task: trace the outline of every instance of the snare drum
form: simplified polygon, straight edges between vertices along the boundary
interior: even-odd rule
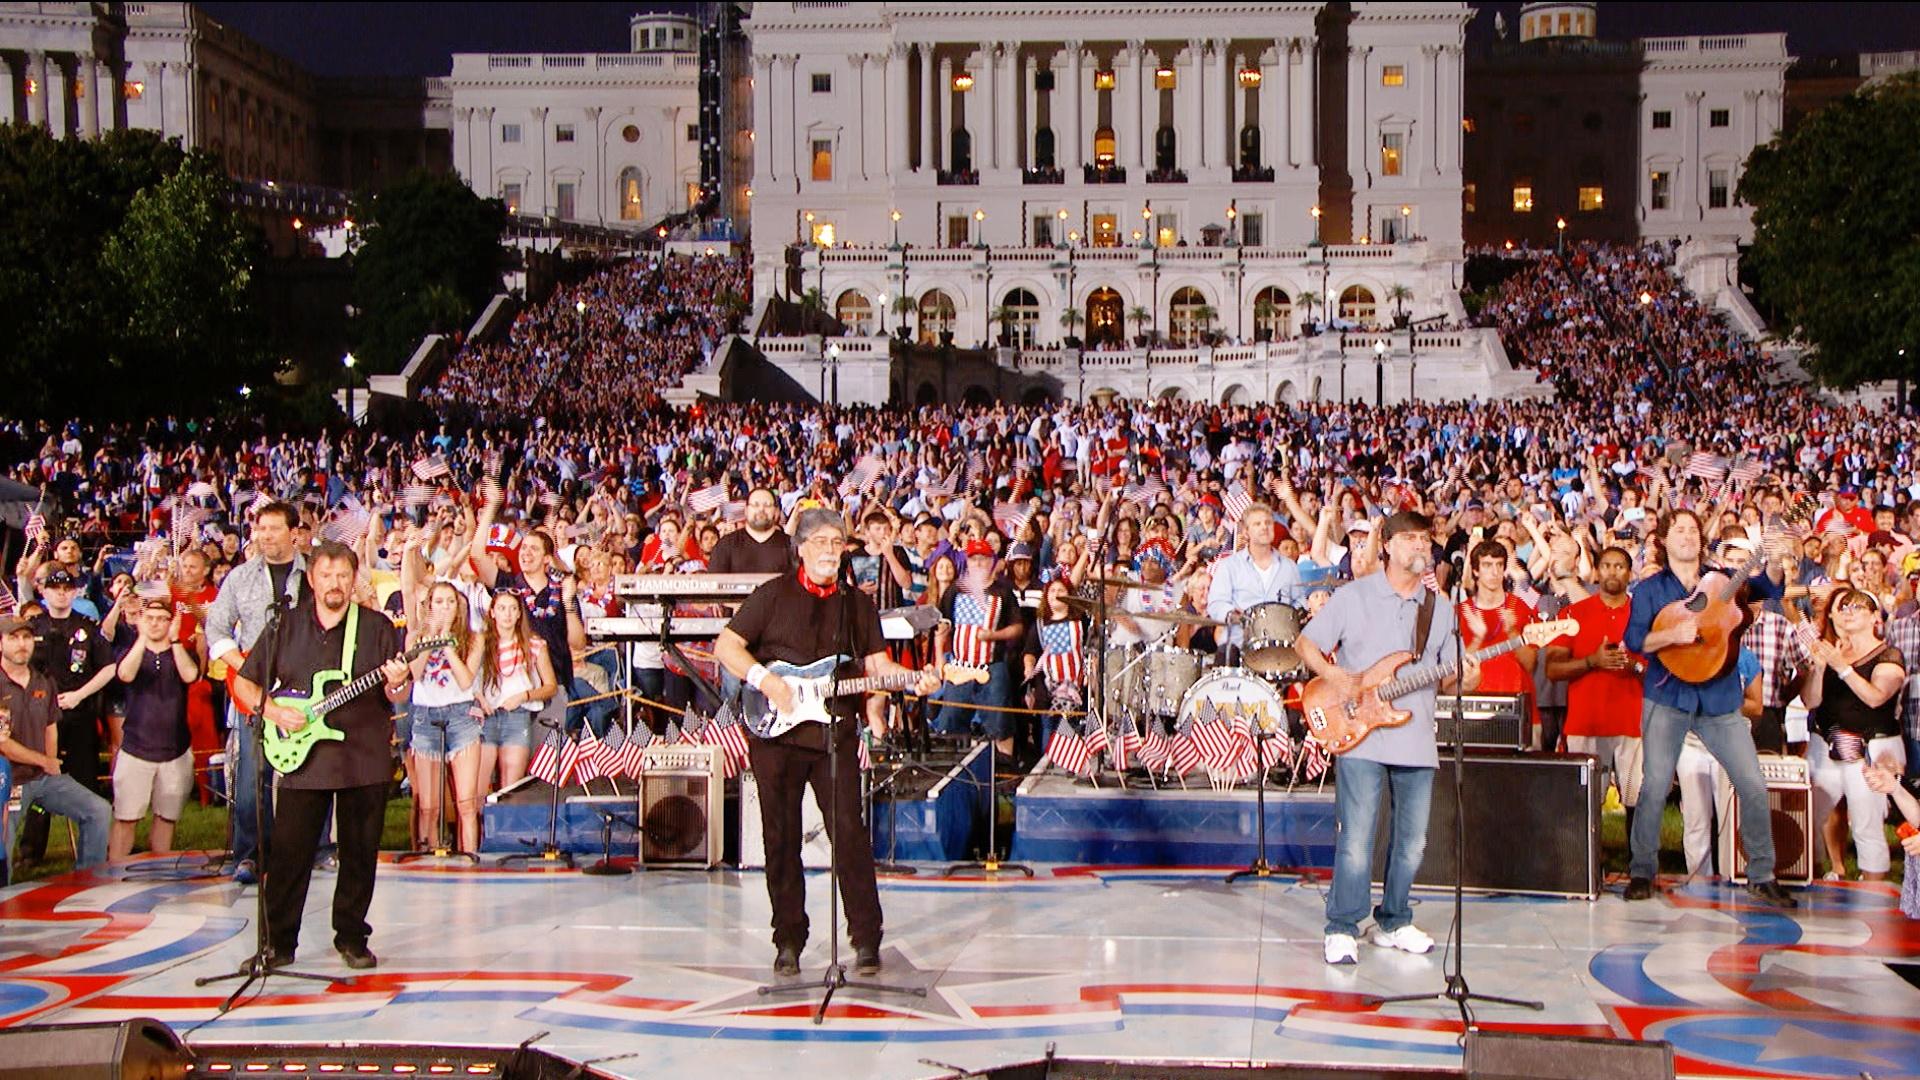
[[[1204,667],[1204,655],[1192,651],[1163,646],[1150,650],[1140,666],[1145,670],[1145,710],[1152,715],[1171,717],[1179,713],[1183,699],[1199,677]]]
[[[1281,676],[1298,672],[1303,667],[1293,646],[1303,625],[1301,609],[1280,602],[1267,602],[1248,609],[1243,617],[1244,634],[1243,663],[1247,668],[1265,675]]]

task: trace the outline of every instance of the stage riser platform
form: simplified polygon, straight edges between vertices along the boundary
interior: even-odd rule
[[[1084,787],[1064,775],[1029,776],[1015,798],[1015,824],[1011,856],[1015,860],[1101,866],[1229,866],[1250,864],[1258,850],[1258,804],[1253,790],[1212,791],[1203,778],[1190,778],[1188,790],[1164,787],[1160,790],[1123,789],[1103,778],[1101,788]],[[1275,866],[1325,868],[1333,864],[1335,837],[1334,793],[1330,784],[1327,789],[1266,792],[1267,858]]]

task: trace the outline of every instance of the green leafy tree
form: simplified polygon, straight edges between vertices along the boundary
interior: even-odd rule
[[[1740,200],[1754,208],[1755,240],[1745,259],[1761,301],[1777,313],[1777,332],[1808,346],[1807,370],[1825,384],[1848,388],[1883,378],[1912,379],[1920,356],[1920,170],[1914,170],[1912,147],[1920,142],[1920,77],[1907,74],[1835,101],[1749,156],[1738,190]]]
[[[354,220],[359,223],[360,243],[354,254],[355,352],[369,373],[397,372],[426,333],[464,327],[498,289],[510,255],[499,239],[507,219],[504,202],[479,197],[455,175],[434,175],[421,172],[408,177],[372,196],[357,199]]]
[[[211,156],[195,152],[171,176],[134,195],[122,225],[107,239],[99,260],[104,280],[113,288],[118,322],[107,359],[112,376],[111,391],[124,408],[152,407],[160,402],[221,400],[245,383],[260,383],[271,374],[254,272],[263,254],[258,234],[234,215],[225,200],[231,183]]]

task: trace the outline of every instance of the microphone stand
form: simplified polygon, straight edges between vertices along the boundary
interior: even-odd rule
[[[827,874],[829,897],[829,962],[820,979],[814,982],[760,985],[757,989],[760,996],[809,991],[818,988],[824,992],[812,1019],[816,1026],[822,1024],[834,995],[840,988],[926,997],[929,989],[848,979],[846,966],[840,960],[840,935],[838,872],[838,851],[840,843],[854,839],[840,834],[837,815],[839,800],[838,776],[840,751],[838,732],[842,721],[838,713],[829,707],[827,726],[827,751],[829,770],[829,793],[826,829],[830,855]],[[847,561],[843,556],[838,576],[841,591],[839,642],[843,650],[852,650],[852,601],[847,591],[854,589],[847,575]],[[870,835],[859,841],[872,844]]]
[[[264,753],[265,708],[275,679],[284,617],[291,603],[283,591],[273,603],[268,623],[263,632],[265,640],[264,679],[259,707],[251,718],[235,711],[253,731],[251,754],[254,772],[256,840],[260,853],[255,910],[256,941],[254,953],[233,973],[195,978],[194,986],[202,987],[232,979],[242,980],[216,1010],[218,1015],[232,1010],[241,996],[256,982],[275,976],[331,984],[347,981],[339,977],[294,971],[274,962],[270,940],[266,891],[272,876],[267,858],[266,807],[269,796],[267,777],[269,768]]]
[[[1448,942],[1449,968],[1442,990],[1418,994],[1368,997],[1365,1002],[1369,1007],[1437,1000],[1451,1001],[1458,1007],[1464,1033],[1476,1028],[1471,1005],[1475,1001],[1541,1011],[1544,1002],[1480,994],[1471,990],[1463,971],[1465,945],[1463,919],[1465,841],[1464,784],[1464,639],[1456,630],[1454,646],[1454,689],[1451,702],[1453,724],[1452,759],[1454,806],[1454,863],[1453,908]],[[1456,619],[1457,604],[1466,598],[1465,575],[1455,575],[1455,596],[1450,599],[1448,616]],[[1424,655],[1425,641],[1418,644]]]
[[[582,874],[592,876],[626,876],[633,872],[631,868],[613,863],[611,859],[611,832],[616,821],[630,825],[637,830],[641,828],[639,822],[622,814],[589,803],[588,807],[603,819],[603,856],[600,861],[581,870]]]
[[[560,784],[551,784],[549,830],[545,845],[538,845],[533,841],[522,839],[521,843],[536,850],[525,852],[512,853],[503,857],[499,865],[503,866],[519,862],[539,861],[546,869],[560,864],[572,869],[574,865],[572,854],[557,847],[557,816],[560,797]],[[536,716],[536,722],[550,731],[560,731],[564,740],[564,722],[540,719]]]
[[[480,862],[478,855],[472,852],[454,850],[448,840],[446,834],[444,794],[451,791],[451,785],[448,781],[450,762],[447,750],[448,740],[447,734],[448,720],[435,720],[430,723],[439,730],[440,756],[433,769],[436,786],[441,787],[443,794],[442,804],[436,816],[434,844],[431,848],[413,850],[395,855],[394,862],[398,864],[424,858],[444,859],[453,858],[463,858],[477,866]]]

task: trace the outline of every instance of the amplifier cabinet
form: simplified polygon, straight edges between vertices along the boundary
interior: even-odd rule
[[[1602,889],[1600,834],[1601,793],[1596,784],[1597,763],[1593,755],[1469,752],[1464,756],[1465,889],[1476,892],[1524,894],[1597,899]],[[1452,755],[1443,749],[1434,778],[1426,850],[1415,884],[1427,887],[1451,887],[1454,882],[1455,799]],[[1385,797],[1375,839],[1374,881],[1382,881],[1387,849]]]
[[[1766,782],[1776,857],[1776,880],[1785,885],[1811,885],[1814,875],[1810,772],[1806,758],[1769,754],[1759,755],[1762,775]],[[1738,795],[1729,794],[1720,824],[1719,853],[1721,875],[1739,884],[1746,883],[1746,857],[1740,841]]]
[[[1456,723],[1453,716],[1454,698],[1449,694],[1440,694],[1436,707],[1436,723],[1443,759],[1447,756],[1445,752],[1458,738],[1467,749],[1526,750],[1530,743],[1531,694],[1468,694],[1461,698],[1461,719]]]
[[[739,775],[740,852],[739,869],[764,869],[766,864],[762,804],[756,775],[749,770]],[[803,865],[809,869],[826,869],[831,863],[831,847],[818,803],[810,791],[805,791],[801,800],[801,853]]]
[[[721,861],[724,845],[724,786],[720,747],[675,745],[666,747],[650,747],[645,751],[639,796],[640,828],[640,861],[643,866],[667,865],[716,867]]]

